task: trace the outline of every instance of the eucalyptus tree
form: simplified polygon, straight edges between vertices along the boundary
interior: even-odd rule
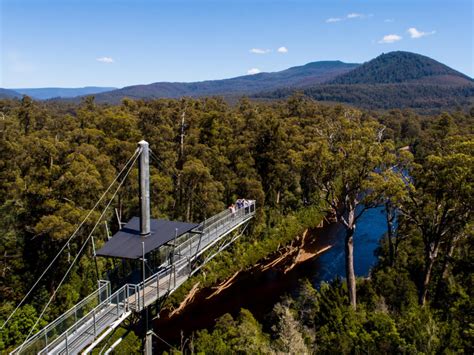
[[[467,136],[452,136],[443,140],[440,145],[440,150],[429,155],[419,164],[414,164],[410,172],[413,181],[407,186],[408,195],[402,206],[401,211],[409,223],[415,226],[421,236],[424,247],[424,266],[422,283],[420,287],[419,301],[422,306],[426,303],[435,265],[442,254],[448,255],[453,253],[459,240],[468,234],[466,229],[471,225],[473,220],[474,168],[474,138]]]
[[[22,126],[24,135],[28,135],[31,129],[31,128],[33,121],[33,115],[34,105],[33,101],[29,96],[25,95],[24,95],[21,101],[21,105],[19,109],[18,116],[19,121],[21,126]]]
[[[384,127],[373,120],[362,116],[358,111],[347,111],[333,119],[328,118],[320,130],[315,140],[304,153],[304,179],[312,199],[322,199],[333,214],[338,223],[342,224],[345,229],[345,253],[346,275],[350,303],[354,309],[357,303],[353,248],[354,235],[358,221],[365,211],[374,205],[378,199],[379,190],[374,188],[374,174],[383,174],[382,168],[390,166],[395,159],[393,143],[388,140],[382,140]]]
[[[388,265],[394,266],[396,260],[398,248],[400,243],[405,237],[398,230],[396,221],[401,207],[407,197],[407,189],[410,179],[407,173],[413,161],[413,156],[410,151],[403,148],[401,149],[392,151],[391,159],[387,159],[376,171],[372,173],[371,180],[368,187],[371,192],[370,197],[372,205],[376,205],[383,206],[387,228],[386,239],[388,243],[389,253]]]

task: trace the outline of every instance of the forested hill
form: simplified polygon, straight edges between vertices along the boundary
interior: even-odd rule
[[[410,108],[434,111],[456,108],[472,104],[474,100],[474,80],[455,70],[428,57],[413,53],[397,51],[381,55],[374,59],[350,71],[322,84],[307,86],[301,90],[304,94],[319,101],[326,101],[344,103],[372,109]],[[291,96],[295,91],[294,89],[282,88],[271,92],[266,91],[253,96],[257,98],[274,99],[281,99]]]
[[[88,87],[72,88],[51,87],[43,88],[27,88],[13,89],[18,93],[22,95],[27,95],[35,99],[43,100],[47,99],[56,98],[69,98],[79,96],[96,94],[99,93],[109,91],[117,89],[113,87],[106,87],[86,86]]]
[[[262,73],[221,80],[215,80],[190,83],[173,83],[161,82],[148,85],[131,86],[96,95],[97,102],[117,103],[125,97],[136,99],[171,98],[183,97],[222,96],[229,98],[236,98],[246,94],[255,98],[280,99],[290,96],[296,91],[301,91],[308,96],[320,101],[341,102],[372,109],[406,108],[438,110],[455,108],[472,104],[474,100],[474,83],[471,78],[433,59],[414,53],[398,51],[384,54],[362,65],[345,63],[338,61],[327,61],[315,62],[274,73]]]
[[[146,85],[136,85],[103,92],[107,88],[53,89],[19,89],[18,93],[11,90],[0,89],[0,98],[18,98],[22,93],[37,99],[46,99],[59,96],[78,103],[86,95],[94,94],[96,102],[102,103],[117,104],[124,98],[141,99],[222,96],[235,103],[241,96],[249,96],[258,99],[284,99],[299,91],[318,101],[345,103],[371,109],[411,108],[434,111],[454,109],[474,103],[474,83],[473,79],[431,58],[410,52],[397,51],[381,55],[363,64],[346,63],[339,61],[318,61],[276,72],[248,75],[227,79],[185,83],[175,82],[158,82]],[[74,94],[82,95],[71,99]]]
[[[299,88],[324,82],[332,79],[357,67],[360,64],[344,63],[340,61],[320,61],[306,64],[306,65],[293,67],[282,71],[269,73],[261,73],[253,75],[248,75],[227,79],[185,83],[173,82],[158,82],[147,85],[140,85],[130,86],[104,93],[96,95],[96,101],[101,102],[116,103],[126,97],[135,99],[144,98],[150,99],[155,98],[178,98],[184,96],[197,97],[217,95],[249,95],[257,92],[274,90],[278,88]]]
[[[473,83],[473,80],[467,76],[451,68],[428,57],[410,52],[397,51],[381,55],[374,59],[345,74],[341,75],[327,83],[332,84],[389,84],[409,82],[414,83],[430,83],[442,85],[468,85]]]
[[[0,88],[0,99],[19,98],[21,97],[21,94],[13,90]]]

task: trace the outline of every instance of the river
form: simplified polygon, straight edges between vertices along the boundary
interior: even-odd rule
[[[299,264],[287,273],[277,270],[270,269],[263,272],[251,272],[243,273],[232,285],[213,297],[208,299],[214,290],[204,290],[198,293],[193,301],[180,313],[170,318],[165,315],[155,320],[153,325],[154,331],[167,341],[176,344],[181,341],[181,331],[186,337],[196,330],[213,327],[216,319],[226,313],[237,315],[242,307],[251,311],[257,320],[264,323],[266,317],[276,303],[286,295],[296,296],[303,279],[309,279],[316,288],[322,282],[345,276],[344,251],[344,228],[337,224],[331,224],[316,231],[312,238],[314,242],[309,248],[316,250],[320,250],[329,246],[333,246],[320,255]],[[358,222],[354,238],[354,260],[355,272],[357,276],[367,276],[376,259],[374,252],[378,246],[380,238],[387,232],[383,208],[373,208],[365,212]],[[168,347],[158,341],[154,345],[157,350],[166,350]]]
[[[367,276],[371,267],[375,264],[377,259],[374,253],[379,244],[379,240],[387,231],[386,218],[385,220],[384,209],[381,207],[367,210],[361,217],[357,225],[354,240],[354,268],[357,276]],[[308,262],[308,266],[311,271],[309,276],[315,286],[319,285],[323,281],[329,281],[337,277],[345,277],[344,246],[344,228],[338,227],[336,233],[329,233],[323,237],[328,243],[333,245],[333,247],[320,256]]]

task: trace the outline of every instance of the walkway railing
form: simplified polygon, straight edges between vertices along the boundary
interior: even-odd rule
[[[206,220],[195,229],[196,233],[189,233],[189,237],[174,247],[173,257],[169,259],[161,265],[158,272],[137,284],[125,284],[112,294],[110,292],[110,282],[102,281],[98,289],[30,338],[21,346],[10,354],[45,354],[49,353],[58,354],[74,354],[78,353],[100,336],[106,329],[119,324],[132,312],[139,312],[160,298],[171,293],[187,280],[199,267],[193,266],[195,260],[207,250],[220,241],[236,229],[250,220],[255,214],[256,208],[255,201],[249,201],[248,205],[233,212],[226,210]]]
[[[110,284],[107,282],[101,282],[98,289],[89,295],[63,314],[31,337],[21,350],[22,353],[36,353],[46,348],[61,335],[73,326],[81,319],[87,315],[93,308],[107,299],[110,294]],[[16,353],[20,348],[11,353]]]

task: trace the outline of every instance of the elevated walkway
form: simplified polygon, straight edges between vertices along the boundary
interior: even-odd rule
[[[158,267],[158,271],[140,283],[134,284],[126,283],[112,294],[109,281],[102,281],[98,289],[48,325],[25,341],[20,347],[11,352],[11,354],[76,354],[82,352],[87,353],[127,318],[132,312],[138,312],[174,291],[217,254],[228,246],[242,234],[234,232],[238,230],[242,231],[255,214],[256,208],[255,201],[249,201],[248,206],[237,209],[234,213],[226,210],[204,221],[190,232],[180,237],[172,246],[173,252],[171,256]]]

